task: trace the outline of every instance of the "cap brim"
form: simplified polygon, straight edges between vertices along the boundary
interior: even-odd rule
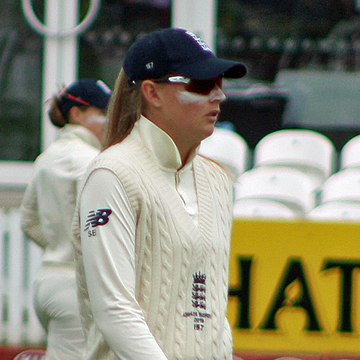
[[[226,78],[241,78],[246,75],[247,71],[246,67],[242,64],[238,62],[230,60],[223,59],[215,57],[210,57],[206,59],[198,62],[188,64],[178,69],[179,74],[194,79],[198,80],[202,80],[214,78],[222,75]]]

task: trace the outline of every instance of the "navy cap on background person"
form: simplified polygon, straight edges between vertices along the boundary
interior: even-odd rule
[[[81,79],[83,80],[76,81],[72,83],[61,91],[60,99],[60,105],[61,111],[65,114],[74,106],[92,106],[101,109],[107,109],[112,92],[109,88],[104,82],[100,80],[90,79]]]
[[[106,84],[102,80],[88,79],[80,79],[82,80],[75,81],[60,90],[60,92],[52,97],[49,102],[50,104],[48,111],[49,117],[53,125],[60,128],[65,126],[69,121],[69,112],[74,107],[94,107],[106,111],[108,107],[112,92]]]
[[[242,78],[246,73],[246,67],[242,64],[238,62],[217,57],[212,51],[201,39],[191,32],[184,29],[176,28],[166,28],[143,36],[132,45],[128,51],[123,66],[125,72],[129,78],[130,82],[136,83],[138,81],[149,79],[159,79],[170,74],[175,74],[185,76],[195,80],[203,80],[215,78],[221,76],[228,78]]]

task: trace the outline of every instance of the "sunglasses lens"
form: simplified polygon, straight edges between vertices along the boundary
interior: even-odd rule
[[[214,88],[217,84],[221,89],[222,85],[222,79],[220,78],[215,78],[217,79],[203,80],[191,80],[189,84],[186,86],[186,90],[190,92],[197,93],[203,95],[208,95]]]
[[[215,78],[207,80],[195,80],[181,76],[172,76],[160,79],[153,80],[156,82],[161,83],[184,84],[187,91],[203,95],[207,95],[213,90],[216,85],[222,88],[222,77]]]

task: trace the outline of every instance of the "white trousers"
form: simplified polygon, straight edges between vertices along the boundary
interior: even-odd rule
[[[84,338],[81,325],[77,295],[76,285],[75,270],[70,268],[56,267],[47,266],[43,268],[39,276],[34,283],[34,305],[36,313],[47,334],[47,343],[46,360],[76,360],[81,359],[81,355],[84,345]]]

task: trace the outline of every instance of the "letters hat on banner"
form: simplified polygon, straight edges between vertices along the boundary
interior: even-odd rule
[[[107,109],[108,105],[112,92],[104,82],[100,80],[90,79],[81,79],[83,80],[76,81],[71,84],[63,89],[60,97],[61,101],[60,105],[63,113],[67,113],[71,107],[76,106],[92,106],[101,109]]]
[[[184,29],[176,28],[167,28],[150,33],[142,37],[133,44],[128,51],[123,66],[125,72],[129,78],[130,82],[135,83],[140,80],[151,79],[158,79],[171,74],[181,75],[196,80],[205,80],[223,76],[226,78],[242,78],[246,73],[246,67],[242,64],[238,62],[217,57],[205,43],[201,39],[191,32]]]

